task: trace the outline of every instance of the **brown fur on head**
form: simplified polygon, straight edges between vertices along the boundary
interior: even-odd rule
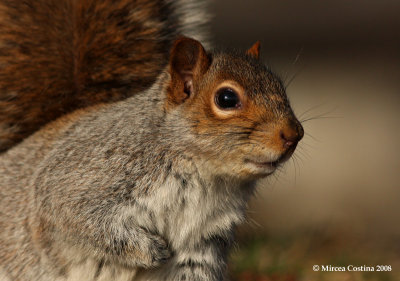
[[[191,149],[204,156],[218,166],[219,170],[242,177],[256,177],[268,175],[274,171],[277,165],[290,157],[303,134],[303,129],[293,112],[288,101],[283,84],[279,78],[265,67],[258,59],[259,55],[259,43],[254,44],[246,53],[226,53],[219,52],[207,54],[199,42],[192,39],[183,38],[176,41],[171,53],[170,62],[170,69],[171,79],[168,99],[169,105],[174,104],[170,110],[175,107],[181,110],[183,117],[190,122],[195,141]]]

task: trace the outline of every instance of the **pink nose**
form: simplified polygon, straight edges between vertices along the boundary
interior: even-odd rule
[[[295,146],[302,138],[304,134],[303,128],[300,124],[296,122],[295,124],[292,124],[284,128],[280,131],[280,136],[283,143],[284,148],[288,149],[291,147]]]

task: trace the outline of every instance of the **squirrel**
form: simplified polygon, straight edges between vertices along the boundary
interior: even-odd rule
[[[20,119],[14,137],[0,157],[0,281],[94,280],[175,281],[181,280],[208,281],[227,280],[227,259],[237,225],[244,221],[247,202],[254,192],[257,181],[270,175],[292,155],[304,132],[289,103],[282,80],[259,60],[259,42],[244,52],[208,50],[200,41],[184,36],[164,41],[155,40],[153,48],[148,43],[136,46],[135,38],[111,32],[112,26],[105,34],[97,32],[110,25],[99,20],[128,17],[140,18],[143,24],[162,26],[169,21],[152,22],[154,14],[141,18],[142,9],[160,9],[157,3],[174,3],[167,1],[64,1],[2,1],[2,29],[6,24],[3,15],[8,8],[15,12],[23,6],[30,11],[19,18],[9,18],[11,27],[30,42],[25,49],[14,40],[4,39],[1,48],[9,48],[9,56],[1,71],[10,81],[1,83],[2,92],[21,100],[26,94],[34,109],[26,108],[29,118],[21,118],[24,102],[9,112],[20,112],[1,124],[15,124]],[[54,26],[62,24],[55,19],[66,20],[78,34],[81,27],[91,39],[73,42],[85,51],[74,50],[58,65],[46,66],[47,53],[63,51],[40,40],[45,29],[21,26],[34,18],[44,19],[34,13],[45,14]],[[29,127],[26,122],[39,116],[37,104],[50,95],[56,95],[50,100],[68,104],[63,110],[53,112],[48,103],[44,107],[54,114]],[[113,39],[120,53],[140,48],[139,58],[127,56],[120,58],[114,52]],[[90,12],[88,22],[78,20],[82,14],[74,14],[76,22],[70,23],[72,10]],[[98,41],[107,53],[97,53],[85,45],[95,48]],[[73,93],[68,99],[89,100],[75,105],[62,99]],[[169,43],[170,50],[165,63],[160,61]],[[149,72],[149,81],[141,76],[140,69]],[[86,63],[79,62],[84,54],[90,57]],[[24,69],[24,63],[30,58],[34,61]],[[49,33],[63,30],[55,26]],[[14,59],[17,66],[11,72]],[[133,75],[139,71],[140,80]],[[24,28],[33,32],[25,34]],[[100,97],[92,97],[99,91]]]

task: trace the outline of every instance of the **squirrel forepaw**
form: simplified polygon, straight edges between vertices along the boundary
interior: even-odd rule
[[[153,234],[148,233],[143,240],[142,238],[141,245],[142,259],[138,262],[142,267],[147,268],[152,268],[157,267],[163,264],[172,256],[172,252],[168,246],[168,244],[161,236]]]
[[[168,246],[168,245],[165,240],[160,237],[156,236],[154,237],[153,238],[153,242],[150,247],[150,252],[151,258],[152,258],[150,267],[156,267],[166,262],[172,255],[172,253]]]

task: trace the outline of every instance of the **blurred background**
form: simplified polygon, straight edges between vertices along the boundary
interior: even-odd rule
[[[280,171],[260,184],[258,196],[252,201],[249,214],[251,221],[240,229],[238,246],[231,259],[232,276],[239,280],[400,280],[400,154],[397,146],[400,142],[400,14],[400,0],[364,1],[327,0],[323,1],[311,0],[299,1],[215,0],[210,6],[210,13],[214,15],[211,28],[213,42],[217,46],[247,49],[257,40],[261,40],[261,59],[280,75],[287,86],[287,92],[295,112],[303,124],[306,134],[292,160]],[[392,270],[388,272],[313,272],[312,265],[346,266],[350,265],[361,266],[391,265]]]

